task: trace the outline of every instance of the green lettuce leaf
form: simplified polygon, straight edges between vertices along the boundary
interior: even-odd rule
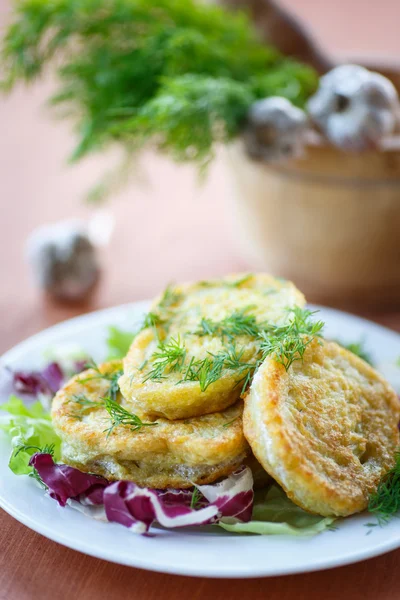
[[[128,351],[134,337],[135,337],[135,333],[133,332],[124,331],[119,328],[114,326],[110,326],[108,330],[109,332],[107,340],[107,344],[109,352],[107,359],[110,360],[124,358]]]
[[[0,409],[9,413],[0,422],[0,429],[6,432],[11,439],[12,452],[9,461],[9,467],[16,475],[29,474],[34,470],[28,465],[30,457],[40,449],[54,445],[54,457],[57,461],[60,457],[60,440],[54,431],[51,421],[50,414],[46,412],[40,402],[36,402],[28,406],[20,399],[12,394],[7,403],[0,405]],[[23,445],[31,448],[21,449]]]
[[[333,518],[326,518],[308,513],[293,503],[277,485],[273,485],[268,491],[261,491],[256,494],[252,518],[250,522],[245,523],[237,522],[239,523],[220,522],[219,526],[228,531],[235,533],[250,533],[262,535],[277,535],[310,536],[315,535],[331,527],[335,519]]]

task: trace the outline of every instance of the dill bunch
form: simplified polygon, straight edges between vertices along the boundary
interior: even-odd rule
[[[76,161],[95,151],[102,150],[115,143],[125,149],[127,165],[133,154],[150,142],[179,161],[194,161],[203,167],[210,162],[215,142],[227,142],[239,134],[250,105],[257,99],[271,95],[281,95],[301,106],[316,88],[317,76],[311,68],[282,56],[274,49],[260,42],[246,16],[191,0],[159,0],[155,3],[144,0],[22,0],[15,5],[14,21],[6,30],[1,52],[2,67],[6,77],[1,86],[7,91],[20,81],[31,82],[39,78],[47,67],[53,66],[58,78],[58,90],[50,101],[61,109],[61,115],[73,117],[79,139],[71,158]]]

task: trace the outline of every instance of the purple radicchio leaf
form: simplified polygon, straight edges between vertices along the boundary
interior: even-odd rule
[[[74,370],[76,374],[77,374],[83,371],[87,368],[87,366],[89,359],[83,359],[74,362]]]
[[[167,528],[174,528],[188,526],[208,524],[215,521],[218,514],[218,507],[211,505],[196,510],[188,506],[188,493],[175,493],[175,502],[171,502],[174,493],[170,491],[162,492],[145,488],[141,488],[132,482],[120,481],[108,486],[104,491],[104,502],[107,520],[117,522],[128,527],[135,533],[147,533],[151,525],[155,521]]]
[[[52,362],[45,367],[41,372],[41,377],[45,383],[49,391],[54,394],[60,389],[64,381],[64,374],[59,364],[55,362]]]
[[[54,395],[60,388],[64,382],[65,376],[59,364],[55,362],[48,364],[42,371],[30,371],[32,372],[17,371],[13,372],[13,385],[16,392],[23,394],[37,396],[40,394],[47,394]]]
[[[103,503],[104,488],[108,485],[108,481],[100,476],[84,473],[74,468],[64,464],[55,464],[51,455],[43,453],[36,453],[30,458],[29,465],[35,468],[41,479],[48,489],[49,495],[58,502],[61,506],[65,506],[68,499],[73,499],[82,503],[99,505]]]
[[[195,491],[186,489],[168,489],[164,490],[154,490],[162,502],[167,505],[171,505],[178,504],[192,508],[201,508],[209,505],[209,502],[198,492],[196,495]]]
[[[74,362],[71,369],[64,368],[59,362],[53,362],[48,364],[41,371],[18,371],[12,372],[13,385],[14,391],[20,394],[30,395],[36,397],[42,394],[53,396],[62,386],[67,378],[75,373],[79,373],[85,369],[87,364],[87,360],[80,360]]]
[[[225,520],[247,522],[251,520],[254,499],[253,484],[253,477],[250,468],[247,467],[234,473],[230,476],[217,484],[197,486],[197,487],[203,495],[210,503],[218,508],[220,517]]]
[[[27,372],[17,371],[13,373],[13,384],[14,388],[17,393],[36,396],[40,393],[46,393],[46,388],[44,383],[40,376],[37,372]]]

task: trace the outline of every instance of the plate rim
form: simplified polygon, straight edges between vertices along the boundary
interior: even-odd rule
[[[356,563],[366,559],[373,558],[400,548],[400,536],[396,539],[380,542],[372,552],[370,548],[362,548],[357,552],[352,551],[339,557],[323,558],[317,560],[308,566],[300,565],[284,565],[269,572],[265,569],[250,567],[238,569],[234,572],[229,571],[229,565],[220,564],[215,567],[193,564],[189,567],[173,563],[158,564],[152,562],[151,558],[135,556],[135,564],[121,556],[116,556],[114,550],[109,550],[105,547],[94,548],[84,540],[75,541],[52,529],[50,521],[48,524],[35,521],[30,516],[25,514],[11,504],[0,490],[0,507],[7,513],[25,526],[46,538],[78,552],[115,563],[151,571],[186,576],[225,579],[254,578],[313,572]],[[115,312],[127,313],[131,309],[138,313],[147,310],[150,300],[142,300],[92,311],[60,322],[42,330],[23,340],[5,352],[0,358],[0,368],[7,364],[8,360],[18,359],[19,355],[24,352],[26,347],[33,343],[40,342],[40,338],[49,334],[56,338],[60,331],[71,326],[78,327],[81,322],[100,321],[99,325]],[[391,336],[400,342],[400,334],[394,330],[348,312],[320,305],[309,304],[310,309],[329,311],[334,317],[339,318],[344,315],[362,325],[364,324]]]

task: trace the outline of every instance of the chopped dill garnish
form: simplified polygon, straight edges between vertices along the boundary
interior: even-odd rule
[[[254,275],[251,273],[249,273],[236,280],[231,282],[229,281],[225,282],[226,287],[237,288],[241,286],[243,284],[248,282]]]
[[[196,509],[200,502],[202,496],[198,488],[194,488],[192,495],[190,504],[190,508],[195,509]]]
[[[378,524],[384,524],[400,510],[400,451],[398,450],[395,455],[395,465],[382,479],[378,486],[377,491],[369,498],[368,511],[376,515],[378,519]]]
[[[110,373],[102,373],[98,365],[92,360],[88,361],[85,367],[88,369],[93,369],[96,373],[95,375],[89,376],[85,378],[76,380],[80,383],[84,384],[89,381],[96,379],[102,379],[110,382],[108,393],[111,399],[115,401],[117,397],[119,390],[119,386],[118,381],[124,371],[120,370],[114,371]]]
[[[155,327],[160,324],[161,324],[161,319],[160,315],[159,315],[154,312],[150,312],[146,314],[146,315],[143,322],[142,329],[148,328]]]
[[[98,406],[99,404],[98,402],[90,400],[83,394],[76,394],[78,395],[73,395],[70,401],[70,402],[74,402],[78,404],[83,407],[89,407]]]
[[[200,329],[196,332],[199,336],[212,335],[219,335],[223,341],[226,336],[231,340],[241,335],[247,335],[260,343],[261,358],[259,362],[272,355],[278,363],[282,363],[286,370],[297,360],[301,360],[307,347],[315,337],[320,337],[324,325],[322,321],[314,321],[312,318],[315,313],[307,309],[296,307],[290,310],[293,314],[293,318],[287,325],[281,326],[263,323],[258,323],[254,315],[247,314],[251,307],[247,307],[241,311],[237,311],[219,322],[214,322],[203,318],[200,323]],[[254,372],[254,365],[249,366]]]
[[[66,413],[68,417],[72,418],[78,421],[82,421],[83,419],[82,415],[78,414]]]
[[[22,444],[18,446],[15,452],[14,456],[17,456],[21,452],[26,452],[30,450],[36,450],[38,453],[49,454],[54,457],[55,445],[54,443],[51,444],[47,444],[42,447],[39,447],[34,445],[30,445]],[[48,486],[44,483],[39,474],[37,470],[32,466],[32,472],[29,473],[29,477],[35,479],[40,485],[46,489]]]
[[[107,432],[107,437],[111,434],[116,427],[121,425],[130,426],[131,431],[137,431],[144,427],[155,426],[159,423],[148,423],[144,422],[136,415],[131,413],[124,408],[117,402],[110,397],[106,397],[104,400],[104,406],[111,419],[111,426],[104,431]]]
[[[232,344],[229,348],[217,354],[209,353],[208,357],[196,360],[193,356],[189,363],[185,368],[182,380],[177,383],[188,381],[198,381],[202,392],[206,391],[207,388],[221,378],[224,370],[230,370],[235,371],[239,374],[243,374],[245,378],[249,369],[254,369],[255,365],[242,360],[244,349],[238,351]]]
[[[175,291],[171,285],[168,285],[163,294],[157,306],[151,311],[146,314],[144,318],[141,330],[152,327],[158,340],[158,334],[157,327],[160,326],[167,328],[171,315],[171,309],[173,305],[179,302],[182,298],[182,294]]]
[[[229,288],[235,288],[239,287],[243,284],[250,280],[254,276],[251,272],[238,279],[233,281],[219,280],[220,279],[210,280],[206,280],[200,281],[196,284],[200,287],[208,288],[212,287],[221,286]]]
[[[34,445],[30,445],[22,444],[17,447],[15,452],[15,456],[16,456],[22,451],[35,450],[39,453],[49,454],[54,457],[55,445],[54,443],[51,444],[47,444],[42,447],[39,447]]]
[[[247,335],[256,338],[262,330],[262,326],[257,324],[255,316],[246,314],[252,307],[247,307],[239,311],[236,311],[229,316],[218,322],[214,322],[208,319],[203,318],[200,323],[200,329],[194,333],[200,336],[211,335],[219,335],[223,340],[225,336],[231,339],[241,335]]]
[[[295,361],[302,360],[307,346],[317,337],[321,337],[324,324],[322,321],[313,321],[312,318],[315,313],[307,309],[303,309],[299,307],[295,307],[289,311],[293,313],[293,318],[286,326],[273,326],[260,333],[262,360],[269,356],[273,357],[275,361],[283,365],[287,371]]]
[[[223,424],[223,427],[226,428],[230,427],[233,423],[237,421],[238,417],[236,417],[231,420]]]
[[[170,309],[172,305],[176,304],[180,301],[182,297],[181,293],[176,292],[170,283],[164,291],[160,301],[158,305],[158,309],[161,310]]]
[[[281,326],[271,323],[257,323],[256,316],[247,313],[253,307],[249,306],[217,322],[204,318],[200,320],[199,329],[193,334],[201,337],[211,335],[220,337],[225,347],[217,354],[210,353],[204,358],[187,357],[187,352],[184,344],[180,338],[171,338],[165,342],[160,342],[157,349],[152,356],[152,368],[146,375],[143,381],[151,380],[160,382],[170,373],[181,373],[182,377],[177,384],[189,381],[197,381],[202,392],[222,377],[225,371],[234,371],[238,376],[236,385],[242,384],[242,395],[251,382],[255,371],[264,359],[270,356],[283,365],[287,371],[296,360],[301,360],[307,347],[316,337],[320,337],[324,322],[312,320],[314,312],[297,307],[287,310],[293,315],[288,324]],[[233,341],[240,336],[248,336],[255,344],[254,352],[247,361],[242,358],[247,347],[237,348]],[[225,337],[229,343],[225,346]]]
[[[143,380],[143,382],[150,380],[159,381],[165,378],[166,373],[176,372],[180,371],[184,363],[186,355],[186,349],[179,336],[176,338],[172,338],[166,342],[160,342],[157,349],[152,356],[154,360],[153,367],[147,374]]]

